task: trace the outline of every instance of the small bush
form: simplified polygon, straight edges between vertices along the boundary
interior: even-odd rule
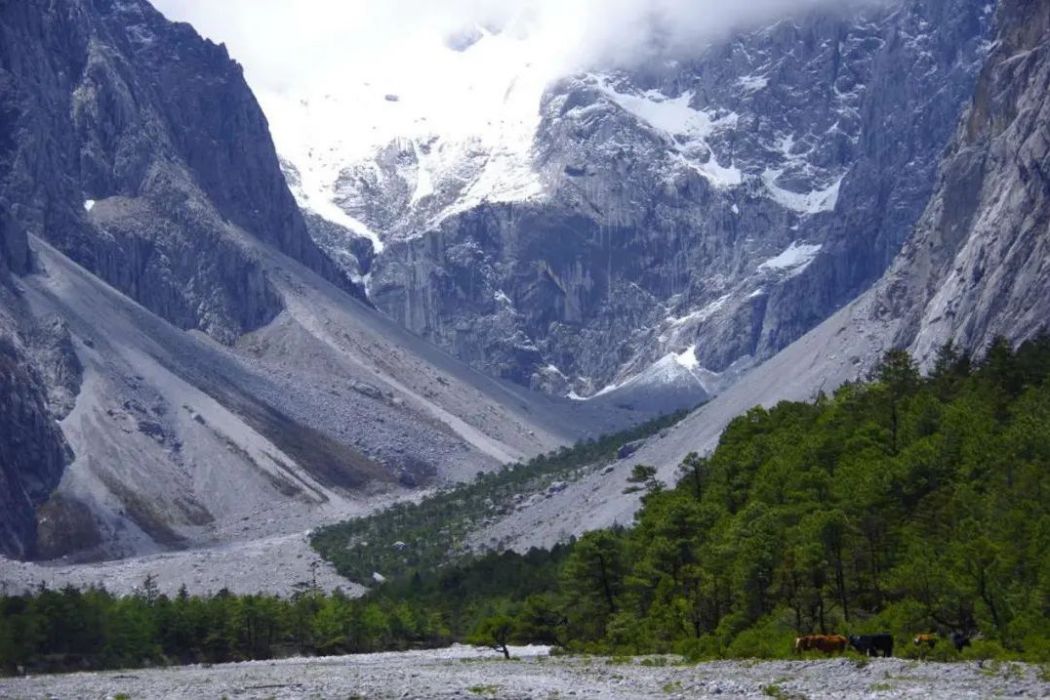
[[[1050,663],[1050,638],[1039,634],[1030,634],[1023,639],[1022,646],[1025,660],[1037,663]]]
[[[854,666],[855,668],[862,669],[867,667],[871,662],[871,658],[865,655],[863,655],[852,650],[848,650],[846,656]]]
[[[762,687],[761,689],[764,695],[768,696],[777,700],[806,700],[806,696],[800,693],[796,693],[788,691],[773,683]]]
[[[978,639],[972,641],[971,646],[964,648],[962,652],[962,658],[969,660],[987,660],[1000,661],[1013,660],[1015,655],[1002,646],[998,641],[987,639]]]
[[[788,658],[792,656],[794,639],[796,635],[794,631],[775,618],[771,618],[753,627],[745,630],[736,636],[729,645],[726,651],[726,656],[733,658],[748,658],[769,659]]]
[[[692,638],[680,641],[675,646],[674,652],[694,662],[723,658],[725,654],[721,644],[714,635],[706,635],[699,638]]]

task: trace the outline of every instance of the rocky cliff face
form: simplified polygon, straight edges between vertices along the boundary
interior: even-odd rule
[[[928,360],[947,340],[978,354],[998,335],[1017,343],[1048,330],[1050,315],[1050,50],[1050,4],[1044,0],[1005,0],[999,8],[999,37],[979,77],[974,98],[949,147],[934,194],[914,234],[877,292],[874,316],[897,320],[896,345],[910,346],[919,357]]]
[[[587,395],[644,384],[670,386],[689,403],[723,389],[743,368],[774,354],[875,281],[894,257],[929,199],[941,153],[972,90],[992,24],[991,8],[960,0],[904,1],[846,16],[824,13],[733,37],[688,60],[624,73],[591,73],[560,82],[543,99],[530,165],[543,194],[516,202],[502,196],[464,209],[454,204],[430,211],[450,190],[431,183],[435,196],[416,198],[431,227],[411,230],[405,214],[391,223],[388,209],[412,209],[412,185],[428,155],[409,148],[381,153],[375,168],[355,167],[345,171],[343,200],[356,216],[386,235],[386,247],[373,262],[369,293],[374,304],[410,329],[491,374],[554,393]],[[373,216],[363,195],[385,182],[394,183]],[[353,197],[345,190],[365,172],[382,173]]]
[[[279,171],[266,122],[240,71],[224,49],[200,38],[190,26],[169,23],[146,2],[138,0],[83,0],[57,4],[33,0],[0,7],[0,111],[6,141],[0,154],[0,199],[4,212],[4,249],[16,272],[29,267],[23,237],[27,232],[46,239],[107,281],[181,328],[199,328],[225,343],[273,318],[282,304],[238,239],[246,235],[268,243],[334,281],[342,278],[336,267],[316,247]]]
[[[308,237],[303,220],[280,173],[264,119],[238,68],[223,48],[202,40],[189,26],[168,24],[147,2],[95,0],[56,3],[32,1],[0,4],[0,309],[0,397],[0,466],[3,482],[0,486],[0,551],[22,556],[34,555],[37,510],[56,487],[72,454],[56,422],[69,414],[80,388],[80,365],[62,320],[34,317],[9,274],[24,275],[35,270],[29,236],[44,238],[117,288],[181,328],[203,330],[224,343],[271,320],[282,308],[281,299],[239,239],[248,235],[272,245],[336,282],[343,277]]]
[[[68,334],[58,327],[50,338],[38,337],[36,345],[44,354],[40,362],[32,362],[33,355],[23,344],[23,337],[13,331],[25,322],[0,312],[0,553],[23,557],[35,555],[36,529],[36,508],[45,502],[57,485],[72,454],[56,422],[68,410],[67,387],[77,388],[79,384],[79,366],[65,353]],[[15,309],[21,308],[8,283],[0,283],[0,305]],[[55,381],[52,385],[56,401],[49,400],[47,377],[40,370],[51,367]]]
[[[620,493],[632,466],[639,462],[656,466],[662,479],[672,480],[681,461],[688,453],[713,450],[726,423],[758,404],[769,406],[782,400],[805,401],[844,382],[863,379],[889,348],[906,348],[928,367],[945,341],[953,341],[957,349],[978,356],[999,335],[1015,345],[1046,331],[1050,312],[1050,35],[1050,3],[1045,0],[1002,0],[996,11],[996,34],[982,64],[971,98],[960,116],[935,178],[932,195],[912,234],[885,274],[867,291],[752,372],[721,395],[602,474],[582,480],[544,503],[487,527],[483,537],[504,538],[518,549],[550,545],[567,535],[630,520],[638,505],[637,499]]]

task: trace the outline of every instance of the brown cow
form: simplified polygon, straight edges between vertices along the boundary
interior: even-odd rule
[[[795,652],[800,653],[808,651],[819,651],[825,654],[832,654],[841,653],[845,651],[848,644],[848,639],[841,635],[806,635],[795,638]]]
[[[936,645],[939,639],[937,635],[932,633],[917,634],[913,641],[915,645],[921,647],[925,647],[931,649]]]

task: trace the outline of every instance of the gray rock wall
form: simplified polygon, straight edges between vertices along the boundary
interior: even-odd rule
[[[254,261],[236,243],[245,233],[271,245],[347,288],[358,292],[312,241],[281,173],[264,116],[226,48],[201,39],[189,25],[170,23],[144,1],[79,0],[60,4],[29,0],[0,6],[0,117],[9,128],[0,150],[0,199],[6,214],[3,224],[4,257],[17,272],[29,269],[23,238],[27,232],[44,238],[114,286],[182,328],[198,328],[226,342],[271,320],[282,304]]]
[[[1045,0],[1004,0],[999,8],[1000,35],[981,72],[971,106],[959,126],[948,149],[934,193],[914,235],[877,291],[876,314],[900,320],[895,344],[910,347],[928,361],[942,344],[952,339],[958,346],[979,354],[998,335],[1017,343],[1050,329],[1050,113],[1050,3]]]
[[[486,372],[558,394],[571,389],[585,395],[638,374],[662,358],[694,347],[700,365],[717,373],[773,355],[877,280],[901,247],[930,198],[940,157],[971,94],[993,21],[985,6],[962,0],[906,1],[854,14],[821,13],[732,38],[689,61],[625,73],[578,76],[558,84],[545,96],[534,161],[546,185],[547,198],[532,203],[488,205],[445,219],[436,229],[391,242],[374,262],[370,293],[374,304],[403,324]],[[683,99],[715,124],[703,138],[690,141],[638,118],[627,100],[652,99]],[[821,246],[813,262],[780,268],[767,263],[794,245]]]
[[[67,463],[73,457],[55,420],[61,413],[60,387],[68,387],[74,394],[79,384],[79,366],[67,355],[69,335],[60,328],[36,329],[32,340],[33,346],[42,357],[39,363],[33,362],[34,352],[23,345],[20,327],[24,322],[6,313],[6,309],[22,310],[9,282],[0,282],[0,554],[26,558],[35,554],[36,530],[36,508],[43,503],[58,484]],[[62,378],[49,387],[48,378]],[[48,400],[51,392],[57,401]]]
[[[200,329],[225,344],[269,322],[283,307],[283,300],[243,242],[248,235],[275,247],[361,298],[364,294],[315,246],[283,178],[262,112],[225,48],[201,39],[190,26],[170,23],[144,0],[23,0],[0,3],[0,552],[17,556],[33,556],[38,508],[47,501],[72,456],[56,422],[71,411],[80,388],[80,364],[61,319],[34,319],[20,298],[17,277],[35,271],[28,237],[42,238],[109,283],[181,329]],[[51,520],[69,521],[76,508],[53,506]],[[45,554],[61,550],[49,543]]]

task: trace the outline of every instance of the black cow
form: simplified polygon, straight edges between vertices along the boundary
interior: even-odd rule
[[[961,652],[963,648],[971,646],[971,635],[961,632],[951,632],[950,637],[951,641],[957,652]]]
[[[860,653],[866,656],[877,656],[890,657],[893,653],[893,635],[886,633],[863,635],[849,635],[849,644]]]

